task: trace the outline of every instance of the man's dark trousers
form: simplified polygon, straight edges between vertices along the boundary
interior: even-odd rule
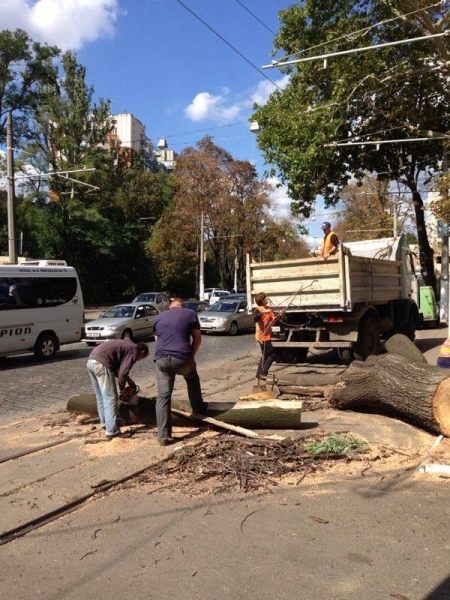
[[[158,394],[156,402],[156,415],[158,426],[158,438],[167,438],[172,436],[171,407],[171,399],[176,375],[182,375],[186,381],[189,401],[193,412],[200,414],[205,414],[207,404],[203,401],[199,376],[196,369],[196,364],[194,358],[190,358],[187,360],[169,356],[156,360],[156,376],[158,388]]]

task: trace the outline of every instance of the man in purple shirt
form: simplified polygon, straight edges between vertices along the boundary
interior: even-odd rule
[[[197,314],[192,310],[183,307],[183,301],[179,298],[174,298],[171,303],[169,310],[161,313],[156,317],[153,328],[156,342],[156,350],[154,360],[156,367],[156,374],[158,389],[158,394],[156,402],[156,416],[158,431],[158,440],[160,445],[165,446],[175,441],[172,437],[171,408],[171,399],[176,375],[182,375],[186,381],[189,400],[194,413],[201,414],[206,414],[207,404],[203,401],[199,376],[196,369],[196,363],[194,357],[201,346],[201,335],[200,326]]]
[[[146,343],[140,343],[136,344],[127,338],[126,340],[110,340],[103,342],[92,351],[87,362],[87,368],[95,392],[100,423],[106,430],[107,441],[120,435],[120,429],[117,424],[117,410],[118,398],[115,378],[118,378],[119,389],[122,390],[127,386],[136,388],[134,381],[128,376],[133,365],[149,355],[149,349]]]

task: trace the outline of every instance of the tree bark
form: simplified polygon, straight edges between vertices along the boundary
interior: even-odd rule
[[[207,416],[212,417],[219,421],[233,425],[258,429],[292,429],[301,427],[301,409],[302,403],[298,401],[282,401],[278,400],[268,401],[245,401],[222,403],[208,403]],[[137,407],[122,404],[119,408],[119,415],[130,423],[139,423],[154,426],[156,422],[155,407],[155,398],[140,397]],[[67,410],[71,412],[98,415],[95,394],[84,394],[71,397],[67,404]],[[172,413],[172,421],[175,426],[192,426],[192,421],[187,419],[180,414]],[[188,413],[192,413],[189,405],[172,400],[172,407]]]
[[[395,334],[386,341],[385,346],[386,353],[399,355],[413,362],[420,362],[428,365],[427,360],[417,346],[406,335],[400,334]]]
[[[367,406],[402,416],[425,429],[448,436],[450,435],[450,373],[444,369],[417,362],[412,362],[394,353],[380,356],[371,356],[365,362],[355,361],[341,377],[341,382],[334,387],[329,401],[332,406],[342,409],[348,409]]]

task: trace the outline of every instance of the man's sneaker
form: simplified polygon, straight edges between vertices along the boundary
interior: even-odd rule
[[[165,437],[167,438],[158,438],[158,444],[161,446],[167,446],[175,443],[176,440],[174,438],[170,437]]]

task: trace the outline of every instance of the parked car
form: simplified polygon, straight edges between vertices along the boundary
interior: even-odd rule
[[[133,302],[145,302],[150,303],[157,307],[161,311],[168,310],[170,306],[170,299],[167,294],[160,292],[145,292],[137,295],[133,300]]]
[[[211,292],[211,294],[209,300],[209,305],[212,305],[223,298],[229,295],[229,292],[225,290],[215,289]]]
[[[128,338],[134,340],[145,338],[153,337],[153,325],[156,317],[161,311],[153,304],[137,302],[117,305],[108,310],[96,320],[88,321],[85,325],[85,336],[84,340],[89,346],[93,346],[102,341],[113,339],[123,339]]]
[[[224,332],[234,336],[240,331],[248,329],[253,329],[254,325],[253,314],[248,314],[247,307],[247,302],[244,300],[233,300],[229,301],[227,297],[212,305],[205,311],[199,314],[199,318],[201,330],[207,332]]]
[[[247,298],[247,294],[245,293],[230,293],[230,294],[226,296],[226,300],[246,300]]]
[[[184,303],[184,307],[195,311],[196,312],[200,312],[208,309],[209,308],[209,304],[207,302],[199,300],[185,300]]]
[[[211,294],[215,288],[206,288],[204,289],[203,300],[208,302],[210,302],[209,301]]]

